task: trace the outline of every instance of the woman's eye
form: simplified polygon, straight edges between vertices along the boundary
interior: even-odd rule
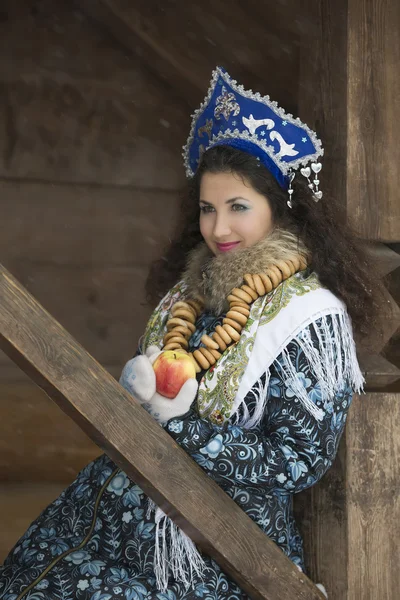
[[[205,205],[199,206],[201,214],[202,213],[208,213],[213,211],[214,210],[213,207]]]
[[[232,206],[232,210],[235,211],[243,211],[247,210],[247,207],[245,205],[237,204],[233,204]]]

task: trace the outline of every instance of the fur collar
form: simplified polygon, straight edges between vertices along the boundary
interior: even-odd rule
[[[271,234],[253,246],[228,253],[214,256],[204,242],[198,245],[189,255],[187,265],[182,278],[187,287],[188,297],[201,298],[205,301],[206,309],[215,315],[223,314],[228,308],[226,299],[232,289],[243,284],[243,275],[247,273],[258,273],[264,271],[277,260],[289,258],[296,254],[301,254],[307,258],[307,252],[301,241],[293,234],[285,230],[275,229]]]

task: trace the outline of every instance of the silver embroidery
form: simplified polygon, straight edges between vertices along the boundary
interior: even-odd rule
[[[231,78],[218,67],[213,72],[208,92],[203,102],[197,110],[193,113],[190,133],[186,144],[183,148],[183,153],[184,163],[187,177],[193,177],[194,173],[190,167],[189,150],[194,140],[197,122],[199,118],[208,105],[217,84],[219,78],[237,92],[246,97],[260,102],[266,105],[270,108],[287,123],[291,123],[302,128],[306,131],[316,150],[311,154],[307,155],[288,164],[282,161],[275,155],[273,147],[268,145],[265,140],[260,140],[255,136],[251,136],[250,132],[239,132],[236,128],[233,132],[229,129],[214,136],[205,149],[210,148],[217,141],[222,141],[230,138],[243,139],[251,142],[263,149],[279,168],[285,176],[289,170],[305,166],[311,161],[315,161],[317,157],[322,156],[324,153],[321,142],[310,128],[298,118],[280,108],[276,102],[270,100],[270,96],[263,96],[259,93],[251,90],[245,90],[244,87]]]

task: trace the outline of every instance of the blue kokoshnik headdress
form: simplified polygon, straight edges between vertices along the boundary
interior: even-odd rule
[[[321,198],[323,193],[319,189],[319,181],[318,174],[323,166],[317,160],[324,152],[320,141],[312,130],[298,119],[287,113],[267,96],[263,96],[250,90],[246,90],[228,75],[223,67],[217,67],[213,73],[210,87],[204,101],[193,116],[190,134],[183,153],[187,177],[193,177],[198,167],[202,154],[212,147],[219,145],[228,145],[252,154],[271,172],[282,187],[288,190],[289,196],[288,204],[291,208],[290,199],[293,193],[291,184],[298,169],[307,180],[316,202]],[[309,177],[313,174],[314,178],[312,182]]]

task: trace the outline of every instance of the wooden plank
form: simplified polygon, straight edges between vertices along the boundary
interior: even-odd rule
[[[368,249],[369,253],[377,268],[380,275],[384,277],[399,267],[400,267],[400,254],[392,249],[388,245],[379,243],[372,243]]]
[[[324,144],[323,168],[320,179],[326,202],[332,197],[339,207],[344,223],[347,215],[347,172],[346,167],[347,145],[347,0],[337,0],[334,4],[329,0],[299,0],[305,14],[314,11],[317,17],[316,35],[310,39],[308,47],[301,46],[299,88],[299,117],[318,133]],[[332,600],[347,600],[347,566],[349,562],[345,505],[345,482],[346,478],[345,443],[343,439],[335,462],[318,485],[295,497],[294,504],[298,523],[302,530],[310,577],[315,581],[322,582]]]
[[[0,176],[39,179],[43,180],[125,184],[172,189],[179,188],[185,179],[180,149],[188,134],[189,112],[182,98],[172,97],[170,90],[150,73],[140,58],[130,55],[108,35],[73,8],[68,0],[61,0],[56,4],[50,0],[44,0],[32,7],[30,0],[18,0],[7,5],[7,25],[3,27],[0,41]]]
[[[146,89],[145,84],[132,100],[134,91],[123,93],[97,86],[91,82],[69,82],[63,85],[56,81],[40,79],[36,82],[0,82],[0,176],[5,177],[85,183],[89,182],[96,183],[177,189],[183,184],[184,176],[181,154],[181,145],[186,141],[189,119],[187,111],[182,111],[177,103],[172,103],[165,91],[155,86]],[[174,136],[169,130],[174,123]]]
[[[162,249],[175,226],[177,211],[177,194],[129,188],[58,185],[18,182],[0,182],[3,218],[0,222],[0,256],[3,263],[16,274],[19,279],[101,363],[121,365],[135,352],[143,325],[152,310],[145,302],[144,285],[150,263],[161,255]]]
[[[266,8],[255,13],[251,8],[238,2],[231,4],[228,12],[223,3],[216,3],[209,0],[194,4],[179,0],[166,4],[158,0],[138,0],[133,3],[128,0],[81,0],[76,4],[100,24],[136,56],[146,57],[146,64],[150,70],[172,87],[173,91],[187,100],[189,106],[196,108],[204,98],[210,79],[211,72],[217,64],[224,66],[233,77],[245,85],[271,96],[274,100],[286,102],[285,107],[293,111],[296,98],[293,82],[297,80],[298,50],[293,30],[298,24],[297,31],[308,31],[313,17],[301,15],[294,0],[271,9],[281,17],[277,26]],[[300,19],[294,20],[294,15],[299,15]],[[287,9],[286,20],[282,16]]]
[[[399,199],[400,179],[400,146],[398,142],[400,135],[400,80],[398,76],[398,66],[400,62],[400,3],[396,0],[349,0],[348,5],[348,127],[348,160],[347,201],[348,211],[360,236],[366,239],[400,242],[400,203]]]
[[[376,335],[373,331],[366,342],[366,348],[373,348],[374,353],[381,353],[392,337],[400,327],[400,308],[399,306],[391,294],[385,289],[384,290],[385,305],[382,310],[385,310],[385,318],[382,324],[380,335]]]
[[[147,274],[147,266],[135,267],[126,267],[92,268],[83,266],[80,270],[75,267],[47,265],[33,265],[21,258],[15,271],[27,288],[77,339],[79,343],[84,344],[97,360],[103,364],[122,365],[136,353],[139,339],[143,332],[143,327],[150,315],[151,309],[145,302],[144,284]],[[0,355],[0,364],[4,363]]]
[[[321,178],[327,199],[331,194],[335,201],[342,204],[344,213],[361,238],[385,242],[400,241],[400,203],[398,199],[400,150],[398,143],[400,123],[398,117],[400,110],[400,82],[397,76],[397,66],[400,61],[400,46],[398,32],[400,17],[400,4],[395,0],[376,2],[372,0],[338,0],[334,5],[327,0],[316,3],[312,0],[301,0],[304,12],[317,11],[319,18],[319,35],[310,39],[310,46],[301,54],[299,98],[301,118],[317,130],[324,143],[325,153]]]
[[[1,565],[9,552],[39,513],[61,493],[65,484],[57,483],[49,484],[36,482],[32,484],[27,482],[19,484],[0,484],[0,513],[3,517],[1,522],[2,528],[0,539],[0,563]]]
[[[366,380],[365,387],[367,391],[371,391],[388,386],[389,385],[400,379],[400,369],[383,357],[377,354],[373,353],[373,351],[368,352],[365,350],[364,352],[360,353],[359,358],[360,367]]]
[[[10,357],[72,417],[144,490],[206,553],[213,557],[251,598],[315,600],[324,598],[322,594],[260,529],[193,461],[125,390],[89,355],[68,334],[2,266],[0,273],[0,344]],[[192,503],[196,498],[196,510]]]
[[[10,367],[0,368],[0,422],[7,424],[0,438],[0,481],[14,482],[33,481],[53,482],[58,481],[69,482],[76,473],[101,452],[98,448],[71,419],[66,416],[61,410],[10,361]],[[372,355],[361,359],[362,370],[367,370],[367,390],[375,390],[386,386],[400,377],[400,370],[381,357]],[[106,370],[118,379],[121,369],[121,365],[113,367],[106,365]],[[325,515],[321,514],[320,518],[324,523]],[[298,520],[304,522],[304,516]],[[316,554],[313,547],[311,553]]]
[[[254,19],[260,21],[264,27],[268,27],[269,31],[277,33],[286,38],[292,37],[299,44],[303,43],[307,45],[307,40],[315,36],[318,28],[318,14],[316,10],[304,11],[300,0],[284,0],[270,1],[261,3],[257,0],[250,0],[246,4]]]
[[[341,440],[336,458],[333,464],[317,485],[310,488],[294,496],[294,514],[303,538],[306,564],[306,570],[312,580],[320,582],[325,586],[330,600],[356,600],[348,594],[348,576],[347,567],[351,558],[349,554],[346,503],[346,479],[347,475],[346,460],[347,451],[346,446],[348,431],[346,427]]]
[[[51,184],[20,181],[0,181],[2,218],[0,222],[0,255],[2,263],[15,270],[21,268],[20,275],[29,274],[31,265],[51,265],[83,267],[135,267],[149,264],[161,254],[161,249],[167,242],[175,226],[178,212],[178,194],[175,190],[161,191],[127,187]]]
[[[399,543],[400,529],[400,495],[399,491],[400,471],[400,394],[370,394],[365,397],[358,398],[350,414],[348,425],[347,480],[348,502],[349,554],[352,558],[348,567],[349,599],[361,598],[365,600],[391,600],[397,598],[400,590],[400,547]]]
[[[400,475],[400,394],[370,393],[354,397],[336,460],[318,485],[295,496],[295,514],[302,532],[310,576],[313,580],[323,582],[331,599],[335,600],[391,600],[397,597],[400,586],[398,565],[400,561],[399,539],[400,505],[399,485]],[[337,539],[343,540],[341,550],[345,555],[342,572],[334,571],[338,561],[335,557],[338,551]],[[328,554],[326,538],[331,549]]]

